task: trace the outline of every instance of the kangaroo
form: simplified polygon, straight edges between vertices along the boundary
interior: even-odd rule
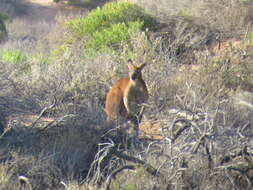
[[[128,65],[129,73],[129,77],[118,80],[112,87],[107,94],[105,104],[105,111],[107,115],[107,120],[109,121],[118,120],[119,118],[130,119],[139,115],[143,111],[140,105],[148,100],[148,92],[147,87],[142,77],[141,71],[145,67],[145,63],[138,66],[133,65],[132,61],[129,59]]]

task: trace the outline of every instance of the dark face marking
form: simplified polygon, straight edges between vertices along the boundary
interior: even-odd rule
[[[141,73],[141,70],[137,69],[139,70],[137,70],[131,75],[131,79],[134,80],[138,79]]]
[[[130,79],[134,81],[140,78],[141,78],[141,74],[142,70],[146,64],[145,63],[137,67],[130,63],[129,65],[128,63],[129,75]]]

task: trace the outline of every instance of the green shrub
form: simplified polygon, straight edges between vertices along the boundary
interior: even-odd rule
[[[4,39],[7,35],[7,31],[6,27],[5,22],[8,18],[8,15],[5,14],[0,12],[0,41]]]
[[[124,23],[115,24],[113,25],[109,28],[104,29],[100,31],[95,32],[93,36],[94,38],[86,43],[86,47],[89,48],[97,50],[108,47],[114,47],[112,48],[118,47],[118,43],[124,41],[128,40],[130,38],[130,34],[139,31],[142,25],[142,23],[140,22],[132,22],[128,24],[128,26]]]
[[[66,25],[67,29],[70,33],[72,38],[71,40],[76,40],[85,39],[85,47],[97,50],[107,47],[111,47],[121,43],[128,40],[132,32],[136,32],[148,28],[150,28],[152,31],[155,27],[156,22],[152,17],[144,12],[144,10],[135,4],[123,2],[119,3],[109,3],[105,4],[102,8],[98,8],[92,11],[84,18],[79,17],[71,20]]]
[[[84,21],[85,25],[85,30],[88,34],[92,35],[95,32],[109,27],[114,24],[121,23],[126,23],[137,21],[143,21],[143,28],[152,28],[154,25],[154,20],[149,15],[145,14],[145,13],[142,8],[141,8],[135,4],[128,3],[124,2],[120,3],[109,3],[104,6],[105,7],[99,8],[98,8],[93,11],[86,17]]]
[[[248,39],[250,44],[253,44],[253,32],[251,32],[247,35],[247,39]]]
[[[15,64],[19,64],[18,63],[26,61],[26,56],[22,55],[20,51],[16,50],[12,50],[14,51],[7,51],[2,54],[2,60],[3,62],[7,62]]]
[[[20,72],[18,73],[25,73],[29,71],[30,70],[30,66],[28,60],[28,56],[27,56],[23,54],[18,50],[14,50],[10,51],[5,51],[1,54],[0,59],[2,62],[7,63],[13,64],[16,65],[16,69]]]

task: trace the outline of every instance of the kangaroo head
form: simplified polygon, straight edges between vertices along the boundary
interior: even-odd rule
[[[146,64],[144,63],[138,66],[133,65],[132,61],[130,59],[128,62],[128,66],[127,64],[129,71],[129,78],[133,81],[134,81],[142,77],[141,72],[143,68],[144,68]]]

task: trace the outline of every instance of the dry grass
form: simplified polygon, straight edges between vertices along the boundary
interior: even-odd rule
[[[129,45],[122,44],[123,50],[120,54],[105,53],[92,57],[86,56],[81,42],[77,42],[59,54],[53,50],[61,44],[60,40],[65,40],[62,24],[68,17],[59,17],[53,31],[51,23],[38,23],[32,27],[27,27],[25,21],[17,19],[8,24],[10,40],[1,45],[1,51],[18,50],[28,55],[30,68],[29,72],[20,75],[17,65],[0,62],[0,121],[6,130],[0,138],[0,189],[15,189],[31,185],[33,189],[63,189],[66,185],[70,190],[103,189],[221,189],[250,189],[253,183],[252,168],[252,112],[252,66],[252,42],[243,36],[251,32],[248,24],[251,20],[251,6],[245,7],[244,3],[234,4],[215,1],[210,4],[206,1],[199,1],[189,5],[186,1],[179,2],[171,1],[174,5],[170,14],[162,17],[163,25],[159,31],[134,34]],[[143,77],[147,84],[150,96],[141,128],[141,135],[137,138],[122,133],[122,125],[113,126],[106,125],[103,107],[104,97],[109,88],[117,79],[127,75],[125,64],[130,57],[137,63],[147,62],[148,66],[144,70]],[[141,1],[147,8],[154,2],[160,15],[168,10],[167,1]],[[29,184],[22,184],[19,179],[21,175],[29,180]],[[233,37],[227,42],[226,37]],[[225,17],[219,16],[226,13]],[[111,127],[115,130],[108,131]]]
[[[11,189],[19,183],[18,176],[24,176],[28,178],[33,188],[38,189],[53,188],[55,189],[61,186],[60,182],[62,181],[66,182],[83,178],[93,157],[92,152],[95,153],[97,144],[105,128],[100,120],[98,119],[91,121],[84,116],[73,116],[69,115],[64,117],[64,119],[59,119],[55,118],[55,122],[48,126],[48,122],[39,124],[39,122],[33,127],[29,124],[26,126],[19,122],[18,118],[12,118],[8,121],[9,129],[1,138],[1,172],[7,172],[2,175],[6,177],[1,182],[7,189]],[[27,117],[24,114],[22,118]]]

